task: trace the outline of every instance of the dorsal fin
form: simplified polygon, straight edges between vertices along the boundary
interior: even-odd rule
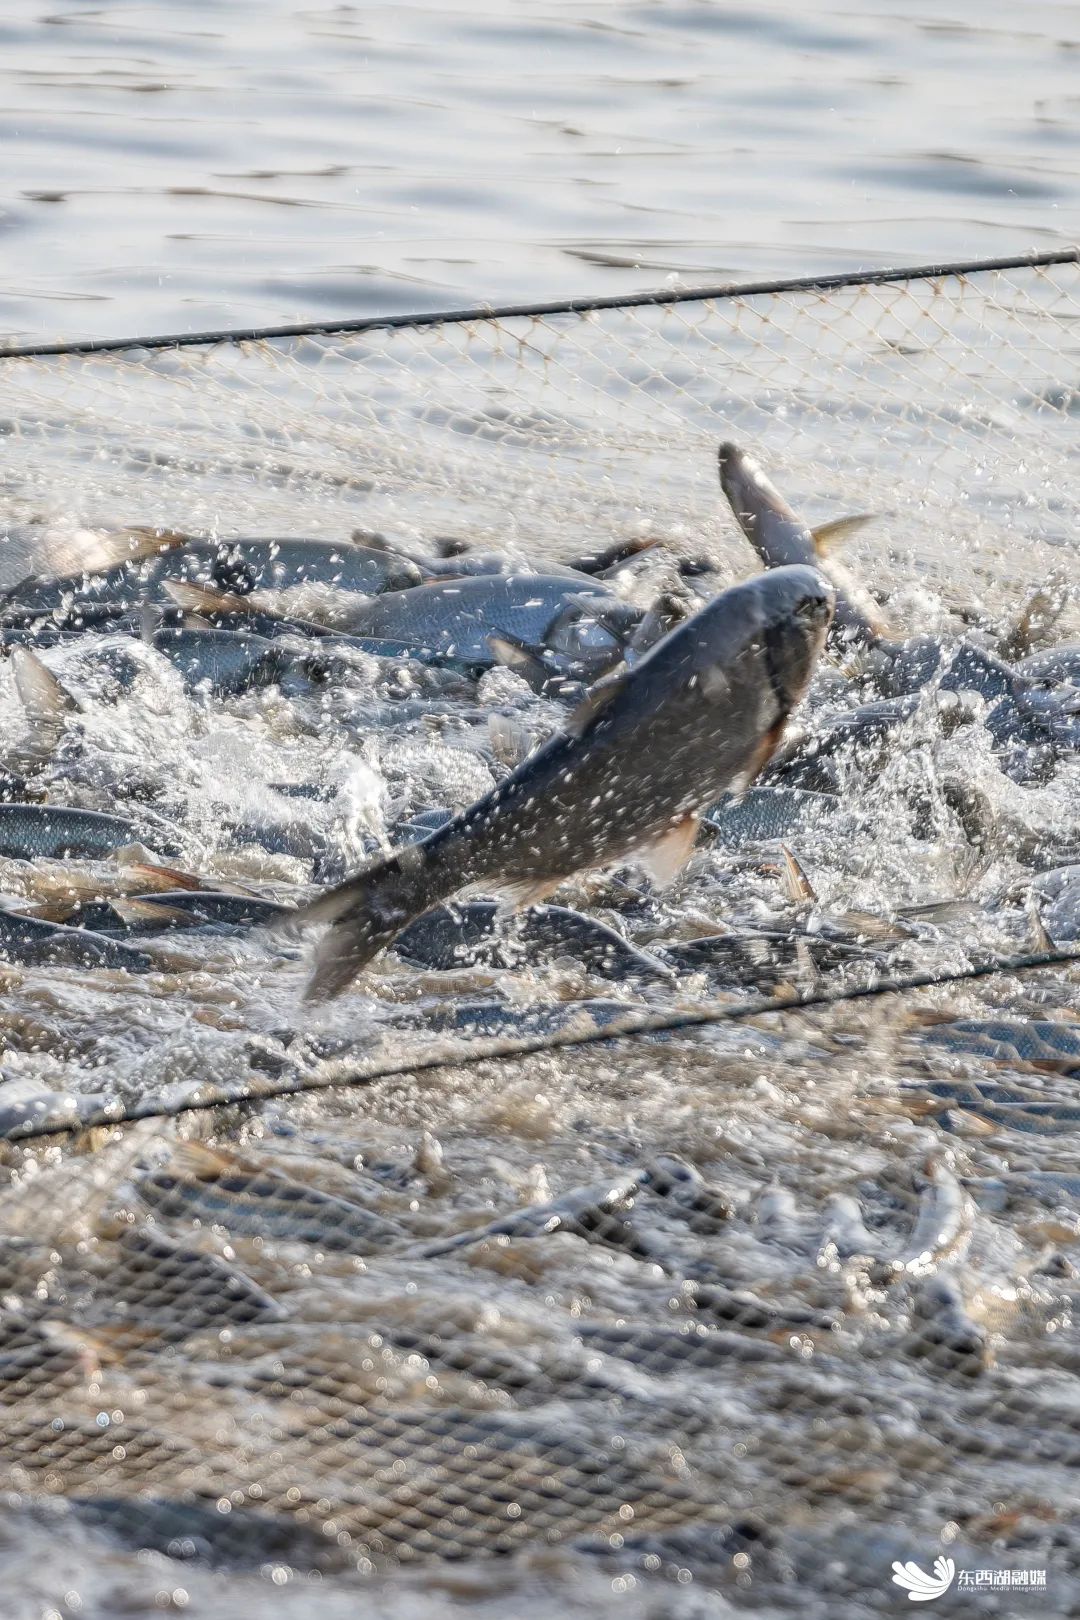
[[[565,728],[567,733],[574,736],[581,736],[609,706],[622,690],[630,673],[625,665],[620,665],[590,688],[581,702],[569,716]]]
[[[871,513],[861,513],[842,517],[823,523],[810,531],[816,553],[820,556],[826,556],[834,549],[845,542],[852,535],[873,521],[876,515]]]
[[[162,582],[166,594],[186,613],[201,614],[211,618],[216,615],[233,614],[250,616],[256,609],[250,598],[234,594],[209,585],[190,580],[168,579]]]
[[[40,724],[54,726],[62,724],[66,715],[79,709],[78,703],[34,652],[28,648],[18,647],[12,650],[12,664],[15,683],[19,698],[30,720]]]
[[[1050,934],[1042,917],[1038,899],[1033,890],[1028,892],[1027,907],[1031,930],[1036,950],[1044,952],[1054,952],[1059,948],[1056,942]]]
[[[810,881],[797,858],[788,846],[781,844],[784,863],[783,884],[786,896],[796,903],[816,902],[817,896]]]

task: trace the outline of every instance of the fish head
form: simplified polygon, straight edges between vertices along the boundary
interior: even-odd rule
[[[757,461],[734,444],[724,443],[719,447],[718,459],[721,488],[742,530],[767,568],[813,561],[815,554],[812,534],[770,481]]]
[[[618,599],[598,596],[581,596],[569,600],[560,610],[549,626],[544,638],[545,647],[584,672],[608,668],[620,659],[630,636],[642,618],[641,611]]]
[[[822,571],[797,563],[783,569],[771,569],[753,581],[767,675],[781,712],[788,715],[804,697],[836,610],[836,592]]]
[[[771,569],[751,582],[768,680],[783,716],[789,714],[802,700],[823,647],[836,606],[836,592],[827,577],[819,569],[806,565],[794,565]]]

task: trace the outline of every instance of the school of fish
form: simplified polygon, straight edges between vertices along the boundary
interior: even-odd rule
[[[746,448],[719,447],[719,491],[749,544],[743,577],[637,540],[536,570],[458,542],[419,553],[368,533],[338,541],[120,530],[92,572],[33,575],[0,592],[0,975],[5,985],[0,1134],[9,1194],[0,1314],[0,1446],[28,1526],[59,1496],[77,1545],[143,1550],[198,1571],[320,1570],[328,1584],[392,1564],[548,1551],[573,1581],[662,1579],[736,1592],[742,1570],[780,1613],[801,1581],[803,1614],[841,1613],[897,1559],[931,1555],[888,1528],[910,1466],[931,1467],[920,1513],[928,1531],[953,1514],[957,1562],[1059,1554],[1073,1444],[1059,1414],[1080,1388],[1068,1331],[1079,1290],[1080,1167],[1072,1145],[1080,1038],[1069,977],[1050,973],[908,1014],[653,1041],[638,1069],[619,1054],[503,1075],[479,1102],[455,1083],[410,1090],[406,1065],[437,1041],[596,1026],[631,1010],[835,983],[1080,940],[1080,642],[1054,639],[1071,606],[1040,589],[1016,623],[963,623],[933,636],[902,623],[838,555],[866,513],[810,527]],[[109,1111],[155,1097],[165,1117],[226,1078],[250,1082],[250,1108],[192,1114],[188,1130],[108,1135]],[[391,1053],[406,1078],[347,1095],[324,1116],[258,1097]],[[776,1153],[810,1117],[821,1150],[790,1171]],[[82,1131],[85,1151],[51,1162],[35,1130]],[[35,1450],[27,1436],[60,1412],[61,1432]],[[1001,1463],[983,1491],[979,1445]],[[856,1393],[872,1364],[876,1406]]]

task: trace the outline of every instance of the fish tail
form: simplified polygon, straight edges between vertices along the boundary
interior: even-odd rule
[[[329,921],[330,925],[316,952],[314,970],[305,992],[306,1000],[327,1000],[341,993],[361,969],[412,921],[460,885],[460,876],[448,872],[440,884],[435,864],[423,853],[423,846],[417,845],[367,867],[308,906],[292,920],[302,923]]]

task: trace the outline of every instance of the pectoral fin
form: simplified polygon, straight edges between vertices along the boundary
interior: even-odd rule
[[[592,725],[621,691],[629,672],[624,665],[619,665],[615,671],[607,675],[590,689],[580,704],[570,715],[565,728],[570,735],[582,736]]]
[[[690,813],[669,824],[651,841],[638,847],[634,852],[636,858],[658,885],[665,886],[672,882],[691,856],[701,820],[696,813]]]
[[[114,897],[109,902],[112,909],[123,922],[130,924],[150,922],[160,925],[162,931],[176,927],[197,927],[201,920],[181,908],[148,903],[135,897]]]

